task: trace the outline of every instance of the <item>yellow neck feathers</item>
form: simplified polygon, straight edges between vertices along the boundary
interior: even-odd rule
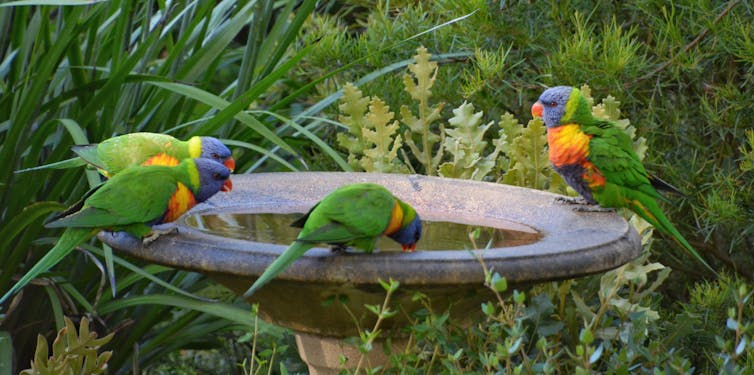
[[[197,136],[194,136],[188,140],[189,154],[190,158],[196,158],[200,157],[202,152],[201,143],[201,138]]]
[[[389,235],[394,233],[400,229],[403,225],[403,218],[404,214],[402,209],[397,199],[393,207],[389,222],[387,227],[383,233],[385,235]]]

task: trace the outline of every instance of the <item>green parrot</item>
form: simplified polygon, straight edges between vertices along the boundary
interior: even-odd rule
[[[81,145],[73,146],[72,149],[79,157],[60,162],[18,171],[20,172],[51,168],[68,168],[89,164],[97,168],[102,174],[108,178],[131,166],[140,165],[155,155],[166,154],[178,160],[190,158],[208,158],[224,164],[232,172],[235,168],[235,162],[229,149],[217,139],[212,137],[193,137],[186,141],[181,141],[169,135],[157,133],[137,132],[110,138],[98,144]]]
[[[579,193],[587,203],[607,208],[629,208],[650,223],[661,232],[670,236],[716,275],[716,273],[678,231],[664,214],[657,203],[658,199],[668,202],[666,198],[657,191],[655,186],[672,188],[660,180],[649,176],[632,147],[632,139],[613,122],[596,118],[592,115],[591,107],[579,89],[566,86],[559,86],[545,90],[531,109],[533,116],[543,118],[547,131],[549,150],[549,159],[555,169],[573,189]]]
[[[244,294],[244,297],[249,297],[257,290],[288,267],[308,250],[318,243],[333,244],[337,250],[350,246],[361,249],[368,254],[372,252],[379,237],[385,235],[400,243],[404,252],[414,251],[421,236],[422,226],[419,216],[411,206],[395,197],[383,186],[371,183],[359,183],[340,187],[329,194],[318,203],[304,216],[291,225],[295,227],[303,227],[296,240],[273,262]]]
[[[208,199],[219,191],[229,191],[230,170],[222,164],[206,158],[184,159],[176,166],[155,165],[135,166],[127,168],[88,192],[84,198],[67,210],[58,215],[45,225],[49,228],[66,228],[54,247],[23,276],[0,300],[0,304],[30,281],[53,266],[80,244],[85,242],[102,230],[127,232],[136,237],[141,238],[150,234],[152,225],[173,221],[195,205]]]

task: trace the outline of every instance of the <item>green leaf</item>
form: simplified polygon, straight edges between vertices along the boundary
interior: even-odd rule
[[[492,275],[491,284],[491,285],[495,291],[499,292],[503,292],[507,290],[508,286],[507,284],[507,280],[496,272]]]
[[[486,303],[486,302],[481,304],[481,307],[484,314],[489,317],[493,316],[495,314],[496,310],[495,304],[491,303]]]
[[[220,97],[199,88],[179,83],[169,82],[146,82],[152,85],[168,90],[203,103],[218,109],[224,110],[231,107],[231,103]],[[253,116],[241,111],[238,111],[231,116],[233,117],[246,125],[265,138],[279,146],[292,154],[296,154],[294,150],[284,141]],[[206,130],[214,130],[214,125],[205,125]],[[218,122],[214,120],[210,120],[216,123]]]
[[[71,6],[92,5],[96,3],[103,2],[107,0],[20,0],[18,1],[12,1],[4,3],[0,3],[0,7],[28,6]]]
[[[579,342],[586,345],[590,345],[594,340],[594,338],[590,329],[586,327],[580,331],[579,338]]]
[[[14,354],[12,338],[9,332],[5,331],[0,331],[0,375],[11,375],[13,370],[13,356]]]
[[[151,294],[153,295],[136,296],[120,299],[100,308],[99,313],[106,314],[133,306],[146,305],[160,305],[177,307],[202,312],[249,327],[253,327],[254,319],[247,310],[223,303],[215,302],[207,302],[178,296],[159,294]],[[257,324],[262,324],[258,321]]]

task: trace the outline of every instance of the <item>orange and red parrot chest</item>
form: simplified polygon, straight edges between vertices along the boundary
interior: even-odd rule
[[[179,217],[197,204],[193,193],[182,183],[178,183],[176,191],[169,200],[167,209],[162,221],[164,223],[175,221]]]
[[[589,148],[591,136],[584,133],[580,130],[580,126],[575,124],[568,124],[553,128],[548,128],[547,133],[549,149],[549,160],[557,170],[565,170],[576,171],[581,176],[569,176],[573,178],[579,178],[585,182],[587,186],[591,189],[604,186],[605,182],[605,178],[595,165],[589,161]]]
[[[166,223],[174,221],[190,209],[194,207],[197,203],[194,195],[188,187],[181,183],[177,183],[176,189],[172,196],[170,197],[166,211],[161,221],[162,223]],[[175,166],[179,164],[179,161],[175,158],[166,154],[158,154],[146,160],[142,165],[156,165]]]

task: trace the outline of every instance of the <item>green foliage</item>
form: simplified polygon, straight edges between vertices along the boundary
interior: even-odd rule
[[[441,129],[445,138],[434,157],[441,154],[440,175],[464,177],[479,176],[470,167],[488,155],[497,155],[495,167],[487,176],[499,181],[564,193],[566,184],[548,168],[545,129],[537,121],[520,122],[544,86],[560,84],[580,85],[587,81],[603,101],[593,105],[594,115],[616,121],[634,140],[634,149],[651,171],[687,193],[668,197],[677,204],[666,208],[685,236],[742,274],[752,278],[752,189],[754,182],[751,157],[754,139],[745,118],[754,115],[748,105],[754,68],[750,32],[754,9],[747,3],[734,1],[723,4],[691,0],[669,3],[648,1],[629,3],[575,1],[556,3],[500,3],[504,10],[491,9],[491,2],[473,4],[480,10],[471,17],[468,27],[440,32],[431,39],[417,41],[436,53],[467,52],[467,58],[438,60],[439,66],[432,88],[432,99],[452,104],[440,117],[450,119]],[[416,346],[392,357],[393,373],[745,373],[751,366],[750,324],[753,317],[747,281],[727,279],[695,284],[692,273],[673,272],[646,252],[641,258],[604,275],[538,286],[524,293],[502,294],[507,287],[502,276],[488,273],[488,286],[497,293],[497,301],[481,305],[484,321],[475,320],[471,328],[451,320],[447,312],[433,311],[428,300],[410,330]],[[353,59],[361,51],[374,51],[391,31],[432,25],[442,13],[452,19],[466,10],[457,1],[442,1],[368,13],[360,19],[364,32],[352,32],[339,40],[340,48],[312,53],[328,61]],[[379,93],[392,109],[417,100],[404,94],[397,77],[385,76],[359,87],[366,93]],[[671,255],[677,250],[652,237],[652,228],[633,215],[629,220],[642,235],[644,246],[662,249],[658,259],[681,263]],[[366,65],[348,72],[348,82],[368,73],[374,66]],[[372,58],[377,61],[401,61],[406,55],[390,52]],[[484,116],[499,117],[497,139]],[[399,153],[404,163],[414,165],[415,161]],[[425,11],[423,19],[412,18],[417,10]],[[581,88],[591,98],[591,88]],[[490,74],[493,65],[500,75]]]
[[[439,175],[446,177],[481,180],[493,170],[497,157],[501,150],[498,143],[493,151],[485,155],[487,143],[484,139],[485,134],[494,123],[490,122],[485,125],[480,125],[483,112],[474,112],[474,105],[465,102],[453,111],[454,116],[448,120],[449,126],[445,128],[444,150],[452,156],[451,160],[440,165],[438,171]]]
[[[628,27],[624,25],[619,25],[615,16],[601,25],[589,21],[583,13],[577,12],[572,15],[573,34],[563,39],[550,60],[551,68],[556,75],[563,77],[570,77],[570,82],[589,82],[594,86],[598,86],[612,90],[621,89],[625,81],[642,74],[646,66],[646,57],[640,41],[636,37],[638,26]]]
[[[527,186],[556,191],[564,189],[565,184],[551,169],[547,156],[545,127],[540,119],[531,120],[525,128],[510,114],[504,114],[498,124],[500,128],[499,138],[487,141],[489,131],[495,122],[482,125],[483,112],[474,112],[474,105],[466,102],[452,110],[453,116],[447,120],[447,126],[440,125],[439,134],[432,131],[429,124],[439,121],[443,103],[429,108],[428,103],[439,69],[436,63],[430,61],[430,54],[421,46],[414,57],[417,62],[407,66],[412,75],[405,74],[403,84],[421,114],[417,117],[411,112],[408,105],[401,105],[401,121],[407,128],[405,133],[406,145],[414,157],[410,159],[403,149],[403,161],[397,158],[398,152],[403,143],[398,130],[398,122],[392,122],[393,115],[380,98],[362,97],[362,92],[349,83],[343,89],[339,119],[348,129],[348,134],[340,132],[337,136],[338,143],[349,151],[348,160],[352,167],[367,171],[394,172],[405,172],[407,163],[412,171],[420,170],[419,165],[430,175],[479,180],[492,178],[491,173],[500,173],[502,182],[522,186]],[[414,142],[413,138],[420,140],[421,148]],[[365,113],[368,102],[370,110]],[[414,159],[419,164],[413,166]]]
[[[414,320],[410,330],[409,347],[391,355],[391,369],[374,368],[371,372],[411,374],[508,373],[562,374],[577,373],[689,373],[695,370],[703,372],[744,373],[751,368],[754,351],[751,336],[754,331],[754,308],[750,300],[753,294],[746,283],[725,277],[717,282],[697,284],[692,290],[690,303],[683,305],[683,312],[663,318],[662,297],[659,292],[671,273],[670,269],[658,263],[648,262],[646,253],[639,258],[623,266],[599,276],[540,285],[527,292],[516,290],[510,291],[505,278],[485,267],[485,285],[494,296],[493,302],[482,303],[472,326],[452,320],[448,311],[433,311],[431,301],[420,295],[415,296],[426,307],[412,314]],[[383,305],[371,308],[374,314],[391,311],[389,294],[395,290],[387,288],[388,294]],[[376,326],[360,338],[362,343],[372,342],[381,336]],[[463,311],[466,316],[473,312]]]
[[[746,130],[747,141],[746,139],[746,144],[739,147],[739,151],[741,152],[742,156],[740,163],[740,167],[741,171],[746,172],[751,172],[754,168],[754,130]]]
[[[393,70],[422,44],[433,54],[439,67],[431,90],[433,103],[450,103],[440,114],[445,120],[453,117],[452,110],[465,101],[486,114],[483,124],[509,113],[526,125],[530,106],[546,86],[589,84],[606,106],[613,99],[635,130],[636,152],[644,154],[648,170],[686,194],[670,197],[676,204],[663,207],[684,236],[702,251],[739,270],[754,269],[752,246],[754,239],[754,174],[741,172],[739,165],[747,155],[738,149],[745,144],[754,109],[746,103],[754,86],[754,39],[750,38],[754,8],[748,1],[712,2],[703,0],[619,2],[572,1],[566,2],[503,2],[441,0],[398,6],[393,2],[370,8],[342,6],[338,12],[314,14],[310,36],[334,39],[304,59],[305,66],[296,74],[316,76],[335,62],[346,62],[369,56],[364,63],[330,77],[317,86],[321,95],[389,68]],[[391,109],[417,102],[404,91],[402,74],[384,74],[358,86],[363,92],[379,96]],[[469,18],[404,43],[400,49],[381,50],[381,46],[475,11]],[[552,183],[538,175],[537,186],[562,192],[557,176]],[[510,168],[502,156],[490,177],[495,181]],[[417,165],[409,149],[407,157],[397,156],[423,174],[425,162]],[[677,255],[673,245],[659,241],[667,258]],[[486,133],[487,152],[493,152],[495,134]],[[446,154],[440,164],[450,161],[448,153],[436,146],[434,155]],[[683,260],[683,268],[698,267]]]
[[[505,156],[498,161],[498,166],[502,175],[501,182],[508,184],[561,192],[565,191],[565,182],[552,170],[548,157],[546,131],[544,123],[540,118],[529,121],[528,126],[524,127],[514,118],[512,114],[507,113],[502,115],[498,124],[501,129],[497,146],[501,148]]]
[[[16,174],[12,171],[68,158],[78,127],[87,143],[130,131],[164,131],[181,138],[196,134],[223,136],[234,149],[239,171],[270,171],[312,168],[366,169],[374,167],[495,180],[564,193],[564,183],[547,167],[542,125],[526,120],[531,104],[547,85],[588,83],[603,102],[593,110],[626,125],[649,169],[685,192],[664,209],[693,245],[744,276],[754,280],[754,196],[752,107],[749,103],[754,89],[754,5],[745,1],[714,2],[703,0],[612,2],[607,1],[513,2],[439,0],[430,2],[325,1],[314,10],[315,1],[171,3],[115,1],[103,2],[59,2],[79,6],[4,5],[0,14],[0,145],[0,243],[0,290],[4,290],[48,249],[58,233],[41,228],[45,217],[81,196],[89,184],[82,169]],[[697,282],[692,262],[674,259],[675,247],[654,238],[655,254],[618,273],[538,286],[524,293],[504,294],[504,277],[489,278],[501,301],[485,303],[471,328],[450,320],[446,312],[432,311],[429,301],[411,329],[417,348],[392,358],[404,373],[510,372],[563,373],[594,371],[609,373],[736,373],[751,368],[751,318],[750,283],[733,279]],[[223,346],[217,335],[254,330],[245,305],[196,274],[126,261],[109,250],[87,244],[3,307],[2,328],[12,333],[16,357],[31,361],[37,332],[52,332],[55,319],[62,327],[64,314],[91,314],[118,334],[111,342],[116,350],[109,362],[112,373],[130,373],[134,358],[145,372],[181,348]],[[359,109],[341,110],[344,116],[369,116],[371,102],[383,101],[374,112],[381,125],[372,142],[343,117],[350,133],[339,137],[329,124],[338,108],[330,107],[347,81],[372,95]],[[292,368],[281,331],[270,327],[259,330],[258,373],[281,368],[273,358],[286,357],[284,368]],[[329,146],[337,136],[355,158],[347,163]],[[106,289],[108,263],[114,264],[117,299]],[[657,261],[678,266],[662,284]],[[648,243],[651,231],[632,219]],[[422,45],[421,59],[406,60]],[[196,300],[196,296],[219,299],[220,304]],[[393,74],[409,65],[415,70],[405,75]],[[490,157],[496,157],[495,167],[487,173]],[[649,276],[629,281],[631,273]],[[403,130],[389,130],[397,120]],[[462,21],[436,28],[462,16]]]
[[[48,215],[79,199],[91,184],[100,182],[95,172],[82,169],[36,171],[18,174],[13,171],[70,158],[72,144],[97,142],[117,134],[138,131],[165,132],[183,139],[193,135],[209,135],[237,140],[232,146],[237,163],[236,171],[301,169],[304,165],[298,154],[303,150],[289,140],[294,133],[307,143],[319,140],[313,133],[299,132],[290,106],[277,108],[275,112],[247,112],[250,106],[260,111],[300,97],[307,90],[285,77],[312,48],[297,44],[300,28],[315,6],[316,1],[174,3],[117,1],[101,2],[26,2],[4,3],[0,11],[0,159],[1,251],[0,291],[4,292],[50,248],[60,232],[46,229],[41,225]],[[123,260],[107,247],[86,244],[2,305],[1,326],[13,336],[15,363],[31,362],[38,332],[52,333],[63,324],[63,316],[92,315],[109,330],[121,330],[111,343],[116,349],[109,361],[110,373],[129,373],[134,365],[144,370],[180,348],[217,344],[217,336],[252,326],[244,305],[227,292],[209,292],[209,281],[198,274]],[[205,298],[222,298],[210,305]],[[118,281],[107,287],[111,275]],[[317,151],[327,153],[327,146]]]
[[[410,74],[403,74],[403,82],[405,90],[417,104],[418,116],[406,104],[400,107],[401,120],[408,128],[404,134],[404,138],[407,145],[419,162],[423,165],[425,174],[434,176],[443,152],[443,129],[440,125],[440,134],[433,132],[432,124],[440,119],[440,115],[444,102],[431,106],[429,102],[432,95],[432,91],[438,72],[438,63],[429,60],[431,56],[425,47],[419,47],[414,58],[416,62],[408,66]],[[439,149],[435,150],[436,144],[439,144]]]
[[[36,352],[30,369],[21,371],[20,375],[46,375],[69,374],[83,374],[88,375],[105,373],[108,367],[107,363],[112,355],[112,351],[101,352],[98,356],[98,351],[113,338],[114,332],[99,339],[96,332],[90,331],[89,320],[85,317],[80,321],[78,334],[74,324],[69,318],[65,317],[65,327],[59,330],[52,346],[52,355],[48,357],[49,351],[48,342],[42,335],[38,335]]]
[[[353,168],[370,172],[381,172],[385,173],[398,172],[404,172],[408,170],[397,157],[397,153],[402,144],[401,136],[397,134],[399,125],[397,121],[392,122],[394,115],[379,98],[362,97],[361,91],[349,83],[344,88],[339,109],[343,113],[338,119],[348,127],[350,136],[344,133],[338,133],[337,140],[340,145],[348,150],[349,154],[348,161]]]

